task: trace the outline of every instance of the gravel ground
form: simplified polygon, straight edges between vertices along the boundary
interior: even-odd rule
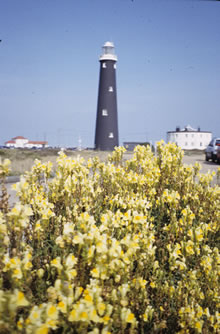
[[[212,161],[206,162],[205,160],[205,156],[202,154],[196,154],[192,155],[185,155],[183,161],[183,162],[187,164],[192,165],[196,162],[197,162],[201,164],[201,173],[205,173],[214,171],[217,172],[217,170],[220,166],[219,164],[211,162]],[[7,183],[7,189],[10,196],[10,205],[13,206],[14,202],[15,204],[17,200],[15,192],[11,189],[11,185],[16,182],[18,178],[13,178],[12,177],[11,182]],[[213,184],[216,184],[217,183],[217,179],[215,175],[213,182]],[[131,157],[132,154],[127,153],[126,155],[126,159],[127,158]]]
[[[198,155],[199,154],[190,156],[185,155],[183,161],[183,162],[190,165],[191,163],[192,165],[196,162],[200,163],[201,165],[201,173],[207,173],[209,171],[213,171],[217,172],[217,170],[220,166],[219,164],[215,163],[214,163],[210,161],[209,162],[205,161],[205,155]]]

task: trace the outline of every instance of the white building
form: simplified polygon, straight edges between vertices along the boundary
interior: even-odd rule
[[[203,150],[207,147],[212,138],[212,133],[208,131],[201,131],[200,128],[196,129],[193,128],[189,125],[188,125],[182,129],[181,130],[178,126],[175,131],[168,131],[167,134],[167,142],[173,142],[175,143],[183,149],[186,150],[193,150],[191,149]]]
[[[17,136],[6,142],[5,141],[5,146],[11,148],[43,148],[48,147],[48,142],[46,141],[31,141],[26,138],[25,138],[22,136]]]

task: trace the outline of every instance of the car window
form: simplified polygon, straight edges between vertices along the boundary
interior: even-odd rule
[[[212,147],[214,143],[214,139],[212,139],[209,144],[210,145],[207,145]]]
[[[216,140],[216,146],[220,146],[220,140]]]

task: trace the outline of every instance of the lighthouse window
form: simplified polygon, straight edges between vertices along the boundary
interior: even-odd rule
[[[106,64],[105,61],[102,65],[103,68],[106,68]]]
[[[113,132],[110,132],[109,134],[109,138],[114,138],[114,136]]]
[[[102,112],[102,116],[108,116],[108,112],[107,109],[103,109]]]
[[[111,92],[113,92],[113,87],[111,86],[110,85],[108,91]]]

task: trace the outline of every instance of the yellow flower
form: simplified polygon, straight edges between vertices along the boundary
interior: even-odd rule
[[[77,262],[77,260],[75,256],[71,253],[70,253],[66,259],[65,264],[66,262],[66,265],[68,268],[69,269],[73,267]]]
[[[192,240],[193,237],[193,231],[190,229],[187,234]]]
[[[78,299],[82,293],[83,292],[83,288],[81,287],[77,287],[75,293],[75,299]]]
[[[94,255],[95,247],[93,244],[89,249],[88,252],[88,257],[90,258]]]
[[[21,279],[23,276],[22,272],[20,268],[17,268],[13,270],[12,275],[13,278]]]
[[[23,330],[22,329],[24,325],[24,322],[22,318],[20,318],[17,322],[17,327],[19,330]]]
[[[60,248],[64,248],[65,246],[64,240],[62,236],[58,236],[56,239],[56,244],[59,245]]]
[[[110,318],[108,315],[105,315],[102,319],[105,324],[107,324],[109,322]]]
[[[102,253],[107,251],[107,248],[105,243],[103,242],[98,242],[96,245],[96,250],[98,253]]]
[[[97,307],[98,311],[101,316],[103,315],[106,308],[105,304],[103,303],[98,303]]]
[[[94,278],[98,278],[100,273],[98,269],[99,268],[95,268],[91,270],[91,273]]]
[[[151,282],[150,285],[152,288],[155,288],[156,286],[154,282]]]
[[[187,215],[187,210],[185,209],[182,210],[182,215],[185,216]]]
[[[209,307],[208,309],[207,307],[204,311],[204,314],[208,317],[210,317]]]
[[[33,266],[31,262],[29,261],[25,263],[24,268],[26,270],[30,270]]]
[[[20,265],[21,262],[19,258],[17,257],[13,257],[15,258],[11,258],[10,261],[10,266],[11,268],[15,268]]]
[[[202,332],[203,322],[201,321],[196,321],[194,326],[197,330],[200,334]]]
[[[144,313],[143,316],[142,316],[144,321],[147,322],[148,320],[148,314]]]
[[[91,296],[92,295],[86,294],[84,298],[86,302],[91,303],[92,303],[93,300]]]
[[[29,304],[28,300],[25,297],[23,293],[23,292],[20,291],[16,289],[14,292],[15,302],[15,303],[17,307],[22,306],[20,307],[24,306],[28,306]]]
[[[55,329],[57,328],[57,320],[51,319],[47,319],[46,324],[46,326],[50,328]]]
[[[53,304],[49,303],[47,306],[46,312],[48,317],[49,318],[55,320],[58,318],[58,314],[57,309]]]
[[[181,250],[180,252],[181,246],[177,243],[175,246],[174,250],[173,250],[172,255],[175,259],[180,256],[178,255],[181,255]]]
[[[126,320],[127,323],[133,323],[135,320],[134,314],[133,313],[129,313]]]
[[[58,257],[54,259],[51,261],[51,266],[56,267],[58,269],[62,269],[62,265],[60,261],[61,261],[60,257]]]
[[[41,310],[36,306],[34,306],[31,311],[29,316],[29,320],[34,324],[37,324],[41,322]]]
[[[74,224],[69,222],[68,222],[64,224],[63,234],[66,235],[70,235],[68,234],[74,233]]]
[[[57,308],[63,313],[66,313],[67,312],[67,308],[66,304],[62,301],[61,301],[57,304]]]
[[[194,245],[192,241],[190,240],[189,240],[186,245],[185,248],[186,252],[190,255],[193,255],[194,253],[194,248],[193,250],[194,246]]]
[[[80,313],[79,316],[79,320],[85,321],[89,319],[88,313],[85,311],[84,311]]]
[[[36,331],[35,334],[48,334],[49,329],[48,328],[46,325],[44,325],[40,326]]]
[[[76,311],[74,308],[70,313],[68,319],[69,321],[74,322],[72,321],[77,321],[77,316]]]
[[[196,241],[200,242],[201,241],[203,240],[203,232],[201,228],[199,227],[198,226],[195,230],[195,235]]]
[[[203,310],[201,306],[197,305],[196,314],[197,317],[200,318],[201,318],[203,314]]]
[[[89,314],[90,318],[92,321],[97,323],[101,322],[101,318],[97,315],[97,313],[95,309],[91,309],[93,310],[90,310]]]
[[[83,238],[82,234],[79,233],[78,235],[75,235],[72,241],[73,244],[79,244],[83,243]]]
[[[35,230],[34,228],[35,232],[39,231],[43,231],[43,228],[39,220],[37,223],[36,221]]]
[[[74,279],[77,275],[77,271],[74,269],[70,269],[72,270],[67,270],[67,275],[70,280]]]

